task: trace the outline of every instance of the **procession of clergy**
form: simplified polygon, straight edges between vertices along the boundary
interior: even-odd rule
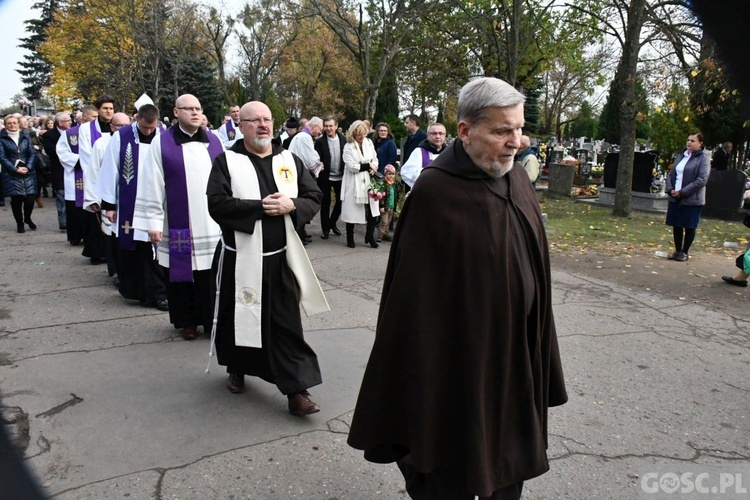
[[[169,129],[162,126],[154,103],[145,94],[135,103],[135,120],[114,111],[114,99],[105,95],[84,110],[80,125],[61,131],[55,150],[64,171],[67,238],[73,246],[83,241],[83,254],[94,263],[105,262],[123,297],[169,312],[170,321],[186,341],[196,339],[202,326],[204,335],[211,335],[211,357],[215,346],[219,364],[227,367],[229,391],[240,394],[244,389],[244,375],[256,376],[274,384],[288,397],[290,414],[305,416],[320,411],[306,390],[322,382],[317,356],[304,340],[299,305],[310,315],[330,310],[296,229],[309,222],[318,211],[323,194],[301,159],[272,141],[274,129],[270,110],[260,101],[245,104],[241,121],[239,105],[231,107],[231,118],[217,131],[207,130],[199,99],[187,93],[177,98],[174,110],[176,121]]]

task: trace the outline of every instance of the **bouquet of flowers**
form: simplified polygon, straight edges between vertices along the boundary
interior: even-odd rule
[[[369,197],[374,200],[378,201],[385,197],[387,193],[387,186],[385,182],[384,178],[382,174],[378,172],[375,176],[372,177],[369,187],[368,192]]]

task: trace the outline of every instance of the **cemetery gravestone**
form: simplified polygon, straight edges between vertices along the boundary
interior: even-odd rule
[[[556,163],[552,163],[549,168],[548,181],[548,188],[547,193],[553,196],[571,196],[571,191],[573,184],[573,179],[575,172],[575,167],[571,165]]]
[[[740,171],[736,170],[718,170],[712,169],[706,186],[706,203],[703,210],[703,215],[729,221],[741,220],[744,216],[745,212],[742,208],[744,193],[744,187],[747,180],[746,176]]]
[[[658,154],[651,152],[636,152],[634,155],[634,160],[632,176],[632,192],[650,193],[653,179],[653,170],[656,165]],[[617,166],[619,159],[619,153],[610,153],[606,155],[604,170],[604,184],[606,188],[616,189],[617,175]]]

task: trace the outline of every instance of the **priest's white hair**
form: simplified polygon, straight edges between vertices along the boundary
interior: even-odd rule
[[[476,123],[486,119],[486,108],[497,107],[502,108],[516,106],[525,102],[525,96],[516,90],[513,86],[502,80],[490,77],[481,77],[470,81],[460,90],[458,100],[458,121],[464,121],[470,123]]]

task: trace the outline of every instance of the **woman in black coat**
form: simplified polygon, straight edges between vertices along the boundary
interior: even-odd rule
[[[689,249],[695,237],[702,209],[705,204],[705,188],[710,172],[710,160],[703,147],[703,137],[701,133],[689,134],[685,151],[678,155],[673,168],[667,176],[666,191],[669,196],[666,224],[673,227],[673,232],[675,251],[668,259],[683,262],[689,259]]]
[[[36,172],[34,167],[35,157],[35,152],[28,132],[20,130],[18,118],[12,115],[7,115],[4,120],[5,128],[0,133],[0,165],[2,169],[2,182],[5,196],[10,196],[12,211],[17,224],[17,233],[25,233],[24,223],[28,224],[30,229],[35,230],[36,226],[31,219],[35,199],[38,193]]]

